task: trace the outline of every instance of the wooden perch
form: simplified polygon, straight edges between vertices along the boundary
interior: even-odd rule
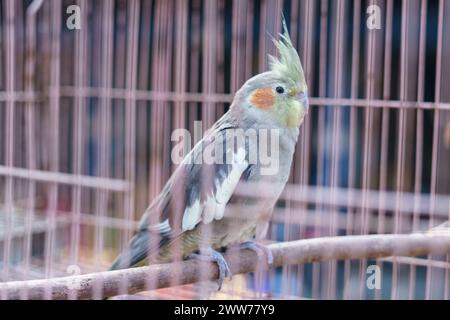
[[[65,299],[76,297],[80,299],[88,299],[94,297],[108,297],[123,293],[127,288],[129,293],[146,290],[146,284],[151,283],[153,288],[162,288],[177,285],[193,283],[202,280],[213,280],[218,278],[218,270],[216,264],[192,260],[180,262],[127,269],[48,279],[0,283],[0,299],[22,299],[27,292],[26,299]],[[273,252],[275,267],[287,265],[333,260],[389,257],[390,256],[416,256],[432,254],[450,254],[450,235],[418,233],[406,235],[372,235],[329,237],[317,238],[272,244],[267,247]],[[236,253],[231,252],[225,255],[233,274],[238,274],[267,269],[264,258],[249,250],[242,250]],[[94,288],[102,288],[99,296],[93,294]],[[175,276],[175,270],[179,270]]]

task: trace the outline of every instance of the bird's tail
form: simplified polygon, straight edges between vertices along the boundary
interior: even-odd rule
[[[149,250],[149,232],[145,230],[140,230],[137,234],[133,236],[128,245],[120,254],[115,260],[111,266],[109,270],[125,269],[136,265],[147,257]]]

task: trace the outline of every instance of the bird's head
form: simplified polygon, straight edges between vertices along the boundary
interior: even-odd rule
[[[278,57],[269,55],[270,63],[270,71],[265,72],[257,75],[248,80],[240,90],[239,95],[240,105],[244,105],[247,113],[246,118],[255,121],[271,122],[284,127],[298,127],[302,122],[308,110],[308,106],[307,87],[303,70],[298,53],[292,44],[284,19],[283,20],[283,32],[277,42],[274,38],[274,42],[278,50]]]

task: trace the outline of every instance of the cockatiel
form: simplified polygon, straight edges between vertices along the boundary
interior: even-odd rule
[[[288,179],[299,132],[299,127],[308,111],[307,86],[299,56],[291,42],[286,25],[283,18],[283,33],[278,41],[274,41],[279,53],[279,57],[270,56],[270,70],[252,77],[237,91],[230,109],[219,119],[184,159],[167,182],[162,191],[149,206],[142,217],[138,231],[131,240],[128,246],[114,262],[111,269],[118,269],[141,265],[145,263],[163,263],[173,260],[175,248],[180,251],[182,258],[199,257],[218,263],[220,275],[219,288],[225,276],[231,276],[227,263],[221,253],[224,248],[234,245],[266,253],[270,265],[273,259],[269,250],[253,241],[265,237],[273,209]],[[252,154],[267,141],[261,135],[262,130],[273,130],[277,132],[278,144],[276,148],[270,148],[270,156],[278,165],[274,172],[266,173],[260,158],[251,162]],[[247,188],[251,185],[270,185],[271,197],[251,198],[235,195],[237,187]],[[201,161],[205,151],[213,142],[217,157],[226,160],[213,163]],[[237,130],[255,133],[247,135],[244,143],[236,144],[233,132]]]

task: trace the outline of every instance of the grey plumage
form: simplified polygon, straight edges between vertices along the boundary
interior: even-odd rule
[[[127,247],[112,265],[111,269],[115,269],[138,265],[145,262],[167,262],[174,258],[174,248],[181,250],[181,257],[186,258],[203,247],[217,249],[264,237],[274,206],[288,179],[300,125],[307,110],[306,86],[304,79],[302,68],[297,54],[291,43],[286,29],[278,48],[282,56],[280,60],[272,59],[273,70],[255,76],[247,81],[236,94],[230,110],[207,132],[205,136],[184,159],[167,182],[159,196],[155,199],[142,216],[138,230]],[[277,150],[271,149],[272,145],[266,141],[266,148],[271,159],[277,162],[278,170],[271,174],[263,174],[263,164],[260,158],[252,162],[251,155],[260,150],[253,150],[264,144],[260,130],[277,130],[279,141]],[[262,198],[238,196],[234,191],[244,183],[258,185],[270,185],[272,196]],[[221,147],[215,151],[221,160],[208,164],[202,161],[206,151],[212,145]],[[249,135],[237,145],[234,134],[236,130],[248,131],[253,129],[254,135]],[[272,103],[268,109],[263,97],[267,97]],[[254,106],[262,100],[264,107]],[[253,104],[252,97],[257,94],[257,98]]]
[[[145,212],[141,220],[137,234],[133,237],[128,248],[114,262],[111,269],[118,269],[136,265],[147,257],[148,252],[159,253],[152,261],[166,262],[171,259],[169,247],[176,241],[181,241],[184,257],[199,249],[202,223],[196,223],[193,229],[188,230],[182,226],[183,215],[186,214],[185,209],[193,206],[198,201],[203,204],[209,196],[214,195],[232,171],[232,165],[227,163],[219,164],[196,164],[195,158],[202,156],[202,152],[213,136],[213,141],[224,144],[223,150],[227,150],[226,131],[238,128],[236,116],[231,109],[206,135],[204,139],[196,145],[188,157],[191,161],[184,161],[177,169],[168,181],[160,194]],[[232,196],[226,204],[234,204],[233,211],[240,211],[239,206],[244,206],[243,217],[227,217],[227,207],[222,219],[210,222],[210,236],[211,246],[216,249],[226,246],[233,242],[241,242],[255,238],[258,225],[262,224],[259,228],[265,229],[274,205],[288,178],[289,170],[298,132],[298,128],[285,129],[280,138],[280,146],[283,156],[280,160],[280,169],[286,173],[272,176],[261,176],[259,164],[246,164],[239,177],[239,182],[256,182],[265,181],[272,184],[274,196],[270,199],[264,199],[264,203],[259,204],[253,199],[238,198]],[[268,212],[250,212],[250,207],[254,210],[263,210]],[[156,220],[155,216],[159,217],[159,224],[151,224]],[[237,235],[232,236],[234,229]],[[248,140],[245,147],[248,148]]]

